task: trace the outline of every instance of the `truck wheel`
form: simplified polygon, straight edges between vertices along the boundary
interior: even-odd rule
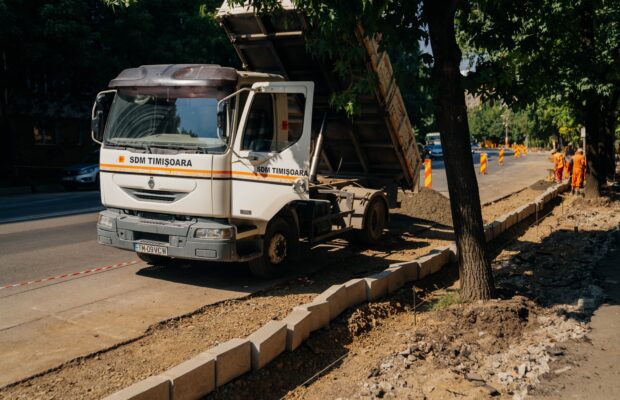
[[[282,275],[286,270],[290,263],[291,259],[295,257],[298,245],[298,236],[293,225],[283,218],[276,217],[268,225],[263,241],[263,254],[259,257],[249,262],[249,268],[253,275],[263,278],[270,278]]]
[[[136,253],[139,258],[146,263],[152,265],[166,265],[170,263],[171,259],[167,257],[149,254],[141,253]]]
[[[379,198],[376,198],[371,201],[367,208],[363,224],[363,228],[357,232],[358,239],[365,244],[370,245],[376,245],[383,236],[383,232],[387,225],[386,206],[383,200]]]

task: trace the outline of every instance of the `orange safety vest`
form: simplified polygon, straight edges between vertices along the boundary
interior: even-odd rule
[[[586,163],[585,158],[582,154],[575,154],[572,159],[573,165],[573,174],[579,174],[584,172],[586,167]]]
[[[558,152],[553,155],[553,159],[554,165],[556,170],[561,169],[564,167],[564,157],[562,153],[561,153]]]

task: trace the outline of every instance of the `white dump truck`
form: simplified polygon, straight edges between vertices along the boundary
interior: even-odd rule
[[[331,73],[331,67],[314,59],[306,50],[304,17],[289,2],[283,1],[284,12],[275,17],[260,16],[246,8],[223,5],[217,16],[243,62],[243,70],[213,65],[149,65],[123,70],[96,99],[92,116],[93,139],[101,144],[100,163],[101,203],[107,208],[99,214],[97,229],[99,243],[137,252],[140,258],[151,263],[163,263],[174,258],[220,262],[248,261],[252,272],[259,276],[274,276],[284,270],[302,242],[313,244],[352,230],[357,237],[368,243],[379,241],[388,223],[389,208],[396,205],[397,188],[417,189],[420,160],[411,126],[386,53],[378,53],[377,43],[357,35],[368,57],[364,67],[376,75],[377,87],[375,93],[360,99],[362,113],[352,119],[330,108],[329,96],[345,84]]]

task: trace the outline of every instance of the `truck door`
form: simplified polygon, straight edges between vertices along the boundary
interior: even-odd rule
[[[312,82],[261,82],[253,85],[243,112],[233,147],[231,174],[232,182],[232,217],[268,221],[283,207],[291,201],[308,198],[308,183],[313,94],[314,86]]]

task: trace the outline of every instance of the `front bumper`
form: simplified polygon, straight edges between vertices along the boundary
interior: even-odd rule
[[[195,229],[206,228],[226,228],[231,227],[218,221],[202,220],[192,220],[188,221],[151,219],[104,210],[100,214],[112,219],[112,227],[97,225],[98,243],[132,251],[135,244],[144,244],[156,246],[162,246],[167,248],[167,256],[173,258],[227,262],[243,261],[251,259],[255,256],[240,256],[237,251],[237,243],[234,239],[228,240],[208,240],[194,238]]]

